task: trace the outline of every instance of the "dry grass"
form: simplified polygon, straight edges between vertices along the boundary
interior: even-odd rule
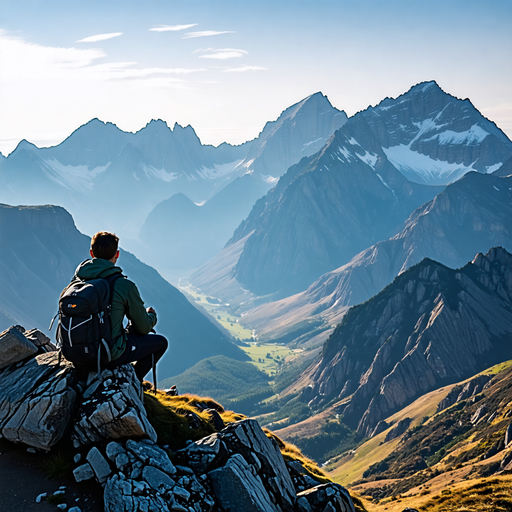
[[[510,512],[512,509],[512,476],[504,477],[491,477],[468,482],[444,490],[439,494],[433,497],[421,506],[421,511],[428,512],[458,512],[475,511]]]
[[[233,423],[246,418],[246,416],[225,409],[217,402],[211,398],[188,394],[177,396],[169,396],[158,389],[156,395],[145,393],[145,404],[149,419],[157,433],[160,444],[167,445],[174,451],[185,447],[189,440],[195,441],[216,432],[210,412],[205,409],[212,409],[218,412],[225,424]],[[268,429],[264,429],[265,434],[276,441],[282,453],[285,460],[298,460],[310,475],[323,482],[331,481],[314,461],[303,455],[299,448],[290,443],[285,442]]]

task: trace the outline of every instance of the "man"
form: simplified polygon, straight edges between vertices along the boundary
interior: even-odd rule
[[[115,280],[114,285],[111,314],[112,343],[111,352],[112,361],[106,367],[111,368],[131,362],[135,362],[134,366],[137,377],[141,382],[152,367],[154,357],[155,364],[163,356],[168,345],[166,338],[156,334],[150,334],[157,321],[156,311],[151,307],[145,308],[136,285],[123,276]],[[101,231],[95,234],[92,239],[90,253],[92,259],[84,261],[77,269],[74,277],[85,281],[98,278],[106,278],[116,273],[121,274],[123,270],[116,265],[119,255],[118,245],[119,239],[115,234]],[[125,330],[123,323],[125,315],[130,322],[129,328]]]

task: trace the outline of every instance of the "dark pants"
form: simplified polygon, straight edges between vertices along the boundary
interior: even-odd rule
[[[110,368],[135,361],[134,369],[138,379],[142,382],[145,376],[152,369],[152,355],[154,355],[154,364],[163,356],[168,346],[167,338],[157,334],[150,334],[144,335],[129,333],[127,336],[127,344],[125,352],[121,356],[110,363]]]

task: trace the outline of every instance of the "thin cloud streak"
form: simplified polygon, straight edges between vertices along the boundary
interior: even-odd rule
[[[203,52],[210,52],[203,55],[199,56],[199,58],[224,60],[234,58],[238,58],[248,54],[248,52],[244,50],[236,49],[208,49]]]
[[[227,72],[238,72],[257,71],[268,71],[268,68],[261,67],[257,66],[241,66],[243,67],[223,69],[225,70],[222,71]]]
[[[121,36],[124,33],[120,32],[116,32],[118,33],[113,33],[101,34],[92,36],[76,41],[76,43],[80,43],[97,42],[106,40]]]
[[[211,36],[219,35],[224,34],[234,33],[234,31],[199,31],[197,32],[192,32],[185,34],[182,38],[182,39],[195,38]]]
[[[179,25],[160,25],[160,26],[149,29],[149,31],[161,32],[172,31],[179,31],[184,30],[197,26],[197,22],[193,24]]]

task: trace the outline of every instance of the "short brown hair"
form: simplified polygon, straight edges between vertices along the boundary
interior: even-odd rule
[[[112,233],[101,231],[93,236],[91,240],[91,249],[95,258],[110,260],[117,254],[118,248],[119,237]]]

